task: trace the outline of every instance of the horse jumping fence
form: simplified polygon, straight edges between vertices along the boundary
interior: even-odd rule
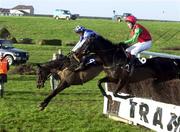
[[[111,95],[112,99],[113,100],[110,100],[105,97],[104,98],[104,104],[103,113],[112,119],[130,124],[137,125],[141,125],[153,130],[160,132],[180,132],[180,99],[179,94],[180,96],[180,90],[178,91],[180,87],[180,82],[179,80],[175,80],[171,82],[171,81],[167,84],[163,84],[164,89],[168,90],[166,91],[170,91],[177,90],[173,92],[155,93],[157,95],[166,93],[167,98],[168,98],[168,94],[174,93],[174,95],[172,95],[173,99],[169,99],[171,103],[163,102],[151,99],[150,96],[151,96],[152,92],[148,98],[140,97],[135,97],[127,99],[118,98],[113,96],[113,90],[112,90],[115,86],[114,84],[110,85],[106,83],[105,84],[105,89],[107,93],[107,94]],[[173,55],[160,53],[150,52],[147,52],[147,51],[137,56],[144,62],[146,61],[144,56],[151,58],[152,57],[162,57],[174,59],[180,59],[180,56]],[[156,91],[156,89],[151,85],[144,83],[146,85],[140,84],[139,86],[143,87],[147,87],[147,89],[151,88]],[[142,88],[138,89],[138,88],[135,90],[142,90]],[[164,86],[167,85],[169,86]],[[177,88],[172,88],[175,87]]]
[[[153,130],[160,132],[180,132],[180,90],[175,92],[173,91],[174,89],[178,90],[180,86],[180,82],[179,79],[176,83],[176,79],[175,81],[170,83],[175,83],[176,88],[172,89],[171,88],[172,84],[168,84],[168,86],[164,88],[169,90],[170,91],[165,91],[166,94],[170,94],[174,92],[173,99],[167,99],[166,102],[163,102],[151,99],[150,97],[146,98],[142,97],[135,97],[127,99],[123,99],[116,97],[113,96],[112,88],[116,86],[114,85],[110,85],[106,83],[105,85],[105,89],[107,93],[107,94],[111,95],[112,99],[113,100],[110,100],[105,97],[104,98],[104,103],[103,114],[107,115],[109,118],[131,124],[136,125],[141,125]],[[147,57],[151,58],[156,56],[174,59],[180,59],[180,56],[173,55],[160,53],[150,52],[145,51],[141,54],[138,55],[141,61],[145,63]],[[50,82],[52,90],[54,90],[57,86],[59,80],[56,80],[52,75],[50,78]],[[62,53],[61,49],[59,52],[55,54],[53,54],[53,59],[56,59],[58,55]],[[147,89],[151,88],[153,86],[145,84],[145,87],[149,87]],[[169,103],[167,103],[167,100],[170,100]],[[151,96],[151,93],[148,94]],[[149,92],[148,90],[146,94]]]

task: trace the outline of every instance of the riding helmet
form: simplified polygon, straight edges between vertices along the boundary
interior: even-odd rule
[[[129,23],[135,24],[137,20],[135,16],[127,16],[125,19],[126,22],[131,22]]]
[[[77,25],[79,26],[75,26],[77,27],[73,30],[77,33],[86,31],[85,30],[85,27],[81,26]]]

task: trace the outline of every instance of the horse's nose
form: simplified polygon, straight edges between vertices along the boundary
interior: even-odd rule
[[[37,88],[41,89],[40,88],[40,85],[38,83]]]
[[[37,88],[39,88],[39,89],[45,86],[44,85],[42,82],[41,84],[37,84]]]

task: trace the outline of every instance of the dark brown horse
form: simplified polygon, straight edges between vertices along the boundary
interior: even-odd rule
[[[103,78],[98,81],[98,85],[102,90],[102,87],[101,83],[106,82],[112,82],[117,84],[116,91],[115,89],[114,95],[119,97],[123,97],[118,95],[118,92],[125,86],[129,83],[141,81],[150,78],[152,78],[157,82],[165,81],[170,80],[175,78],[179,78],[180,70],[180,60],[178,59],[174,59],[155,57],[156,58],[147,59],[147,61],[145,64],[141,64],[137,58],[135,68],[131,76],[129,76],[129,73],[121,67],[124,65],[128,62],[128,58],[125,49],[127,46],[122,44],[116,45],[109,41],[101,37],[100,37],[96,39],[91,39],[87,41],[83,48],[84,48],[84,52],[92,52],[96,54],[101,60],[104,66],[104,70],[107,74],[107,76]]]
[[[56,74],[56,72],[60,80],[60,82],[55,90],[54,90],[39,104],[40,110],[42,110],[46,107],[53,97],[57,95],[60,92],[72,85],[81,85],[86,82],[93,79],[95,77],[101,72],[103,68],[102,65],[93,65],[88,67],[83,71],[77,71],[75,72],[71,67],[72,65],[75,61],[74,57],[69,57],[62,55],[58,58],[60,59],[55,60],[39,65],[38,64],[37,73],[37,87],[39,88],[44,87],[44,84],[45,82],[48,78],[50,74]],[[105,93],[104,89],[100,89],[103,95],[106,96]]]

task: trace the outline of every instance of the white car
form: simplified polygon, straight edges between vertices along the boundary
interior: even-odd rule
[[[68,10],[56,9],[53,14],[53,17],[56,19],[62,19],[71,20],[69,19],[75,20],[77,17],[78,16],[74,14],[70,14],[72,13]]]

